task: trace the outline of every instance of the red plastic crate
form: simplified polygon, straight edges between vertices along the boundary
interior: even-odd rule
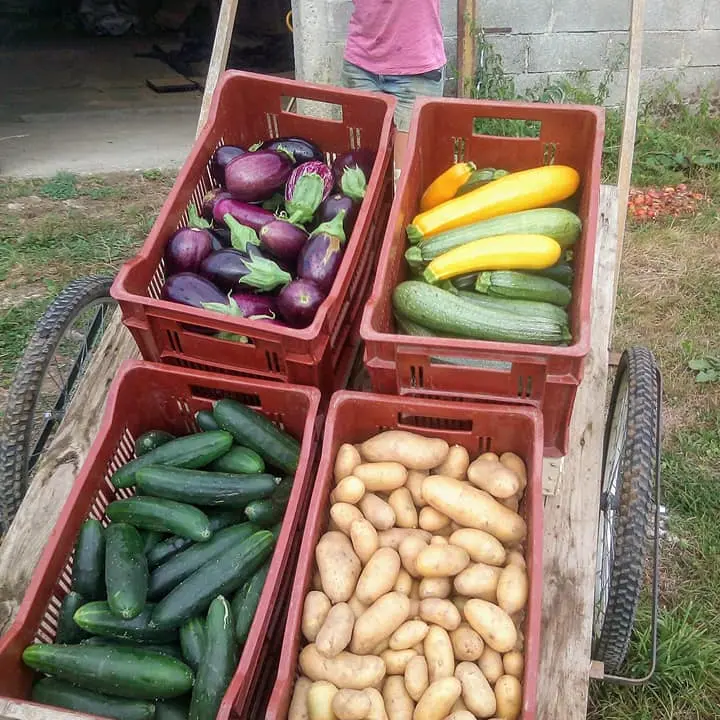
[[[196,142],[139,255],[122,266],[111,291],[122,309],[124,323],[130,330],[145,359],[319,387],[329,393],[337,387],[336,376],[343,373],[338,364],[347,345],[356,341],[348,335],[367,297],[392,200],[393,178],[392,152],[394,99],[383,95],[345,90],[229,70],[220,80],[205,129]],[[164,280],[163,252],[170,235],[187,221],[187,208],[192,202],[199,206],[205,192],[213,186],[208,161],[219,144],[250,145],[260,140],[297,134],[318,144],[330,159],[350,148],[366,147],[376,152],[376,159],[363,203],[333,287],[310,326],[301,330],[230,317],[158,299]],[[321,119],[283,110],[289,98],[319,102],[341,114],[342,120]],[[248,343],[231,342],[193,331],[194,326],[246,336]]]
[[[590,346],[590,304],[598,212],[602,145],[604,133],[604,110],[594,107],[443,99],[418,101],[411,126],[406,161],[384,239],[374,286],[362,319],[361,334],[365,344],[365,360],[374,390],[381,393],[459,399],[486,399],[535,405],[543,409],[546,455],[563,455],[567,453],[568,429],[576,392],[583,375],[584,361]],[[405,229],[418,212],[420,195],[433,179],[454,162],[471,159],[480,167],[495,167],[515,171],[551,163],[571,165],[580,173],[579,214],[583,222],[583,234],[574,247],[575,273],[572,304],[569,308],[572,342],[567,348],[461,339],[417,337],[396,334],[392,310],[392,294],[395,287],[410,276],[403,254],[408,246]],[[476,134],[474,130],[478,117],[539,123],[539,137],[500,137]]]
[[[34,674],[21,660],[22,650],[33,641],[54,642],[60,603],[69,590],[74,546],[80,526],[87,517],[96,517],[106,524],[105,507],[115,499],[132,495],[134,490],[115,490],[109,479],[113,471],[133,457],[133,442],[140,434],[151,429],[163,429],[179,435],[197,431],[193,413],[210,408],[212,401],[221,397],[233,397],[261,412],[303,442],[293,488],[266,582],[247,642],[218,717],[228,718],[233,705],[242,718],[260,679],[271,638],[278,640],[284,624],[283,598],[288,592],[288,577],[292,577],[311,488],[315,458],[318,446],[320,392],[315,389],[164,367],[137,361],[129,361],[123,364],[109,392],[105,414],[98,434],[47,544],[12,626],[0,641],[0,697],[28,698]]]
[[[265,720],[286,720],[297,672],[297,660],[302,642],[301,623],[304,599],[311,586],[317,542],[327,526],[335,456],[341,444],[362,442],[380,431],[397,428],[444,439],[450,443],[464,445],[474,457],[483,452],[515,452],[526,461],[528,473],[528,484],[520,510],[528,524],[526,551],[530,588],[524,631],[525,647],[524,694],[522,720],[534,720],[536,713],[536,698],[540,645],[542,574],[543,509],[542,498],[542,416],[538,409],[528,406],[450,402],[407,397],[398,398],[366,393],[344,391],[335,394],[331,400],[325,427],[320,463],[312,496],[291,597],[276,684],[270,698]]]

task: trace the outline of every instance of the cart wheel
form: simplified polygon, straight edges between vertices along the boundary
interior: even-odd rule
[[[7,404],[0,428],[0,534],[7,530],[25,494],[33,469],[56,430],[74,393],[75,388],[103,334],[109,317],[116,305],[109,293],[113,278],[106,276],[88,276],[71,282],[53,301],[38,322],[16,370],[9,392]]]
[[[660,376],[653,354],[645,348],[637,347],[625,351],[621,358],[613,388],[605,431],[601,496],[598,535],[592,658],[604,662],[606,673],[614,673],[625,659],[634,624],[635,615],[645,577],[645,564],[653,521],[655,476],[659,450]]]

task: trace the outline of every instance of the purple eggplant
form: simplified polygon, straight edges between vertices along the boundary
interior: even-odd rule
[[[332,169],[337,186],[341,192],[356,201],[360,201],[364,198],[367,187],[367,182],[372,172],[375,157],[374,153],[366,149],[357,149],[337,157],[333,163]]]
[[[308,240],[308,234],[306,230],[285,220],[278,218],[263,226],[259,232],[260,243],[265,249],[282,263],[289,262],[294,263]]]
[[[207,279],[191,272],[184,272],[168,278],[162,289],[161,295],[162,299],[202,309],[204,303],[214,302],[227,304],[227,297],[216,285]]]
[[[317,215],[317,220],[319,224],[331,221],[338,213],[341,210],[345,211],[343,227],[345,232],[346,237],[350,237],[358,216],[360,205],[347,196],[340,193],[333,193],[326,198],[320,206]]]
[[[239,146],[223,145],[218,148],[213,155],[211,162],[211,173],[214,179],[221,185],[225,185],[225,168],[232,160],[247,153],[247,150]]]
[[[305,224],[312,219],[320,204],[331,193],[334,183],[334,177],[332,171],[325,163],[318,161],[311,161],[298,166],[292,171],[285,187],[285,207],[291,223]]]
[[[212,252],[212,237],[208,229],[210,224],[198,216],[197,210],[194,205],[191,205],[188,212],[189,216],[189,226],[176,231],[167,244],[164,255],[166,276],[170,276],[184,272],[190,272],[197,273],[203,260]]]
[[[219,287],[227,292],[238,289],[244,286],[255,288],[261,291],[267,292],[289,283],[292,279],[291,275],[282,269],[273,261],[263,257],[258,253],[251,256],[234,249],[224,249],[213,253],[206,258],[201,267],[200,274],[213,282]]]
[[[286,137],[268,140],[258,146],[258,150],[270,150],[283,151],[290,154],[293,158],[294,164],[297,165],[315,160],[322,161],[324,157],[322,151],[313,143],[305,139],[294,137]]]
[[[249,153],[235,158],[225,167],[225,185],[234,198],[246,202],[259,202],[269,199],[280,188],[284,185],[293,169],[293,161],[287,153],[270,150]]]
[[[257,294],[249,292],[236,292],[231,294],[231,300],[234,300],[243,316],[248,317],[274,319],[277,314],[277,301],[276,297],[269,295]]]
[[[308,327],[313,321],[317,311],[326,296],[316,283],[303,279],[298,279],[291,282],[283,289],[278,297],[278,309],[281,315],[289,325],[298,328]]]
[[[212,246],[213,251],[231,247],[231,233],[225,228],[209,228],[208,231],[211,234]]]
[[[220,200],[232,198],[231,194],[223,188],[219,187],[210,189],[202,198],[201,212],[203,217],[210,221],[213,221],[213,211],[215,206]]]
[[[297,278],[313,281],[326,295],[330,290],[341,263],[345,244],[345,235],[343,229],[344,213],[341,209],[329,223],[322,224],[311,234],[307,243],[298,257]]]
[[[214,204],[213,211],[213,218],[216,223],[221,226],[225,225],[225,217],[228,213],[241,224],[258,231],[265,225],[276,219],[276,217],[273,213],[258,206],[232,199],[225,198]]]

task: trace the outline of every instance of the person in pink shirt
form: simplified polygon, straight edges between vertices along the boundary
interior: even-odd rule
[[[350,21],[344,56],[342,80],[344,86],[353,89],[382,92],[397,97],[395,120],[399,132],[396,142],[396,164],[400,165],[407,141],[407,133],[415,99],[424,96],[443,96],[445,57],[443,31],[440,19],[439,0],[354,0],[354,11]]]

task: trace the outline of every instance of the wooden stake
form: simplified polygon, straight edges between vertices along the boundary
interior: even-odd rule
[[[474,78],[476,50],[476,21],[475,0],[458,0],[457,9],[458,39],[457,57],[458,75],[457,81],[458,85],[457,91],[458,97],[470,97]]]

